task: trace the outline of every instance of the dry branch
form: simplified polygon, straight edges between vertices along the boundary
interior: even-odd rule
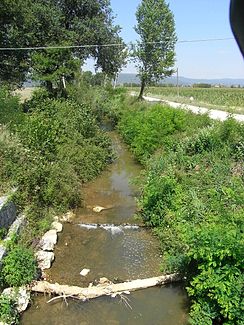
[[[133,291],[147,288],[159,285],[175,282],[181,281],[182,277],[178,274],[170,274],[151,278],[134,280],[127,282],[115,284],[112,283],[99,285],[95,286],[91,286],[86,288],[82,288],[77,286],[59,285],[58,283],[52,284],[46,281],[40,281],[35,283],[30,289],[34,292],[54,294],[62,296],[73,296],[83,300],[91,299],[106,295],[122,294],[127,291]]]

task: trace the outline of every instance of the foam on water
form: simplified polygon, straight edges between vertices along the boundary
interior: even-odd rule
[[[78,225],[80,226],[80,227],[88,229],[88,230],[93,229],[97,229],[98,227],[98,225],[96,224],[84,224],[82,223]]]
[[[80,227],[85,228],[89,230],[91,230],[101,228],[107,231],[111,232],[112,235],[119,234],[119,233],[123,233],[123,230],[136,230],[140,228],[138,225],[123,225],[105,224],[86,224],[83,223],[79,224]]]

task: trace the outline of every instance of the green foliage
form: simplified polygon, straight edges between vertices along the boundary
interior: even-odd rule
[[[139,97],[142,97],[145,86],[151,83],[159,80],[165,77],[170,76],[173,72],[172,68],[175,61],[175,56],[174,49],[177,38],[176,39],[174,18],[172,13],[169,8],[169,5],[163,0],[142,0],[140,5],[138,6],[136,14],[137,21],[137,25],[134,30],[140,35],[140,43],[137,44],[134,54],[139,72],[139,76],[141,80],[141,91]]]
[[[19,101],[19,99],[17,96],[13,96],[7,88],[0,88],[0,125],[3,124],[9,124],[9,126],[14,127],[14,125],[20,122],[23,117],[23,115]]]
[[[16,304],[15,301],[6,295],[0,295],[0,321],[4,323],[11,324],[18,324],[19,322],[19,318],[17,310],[15,304]]]
[[[119,129],[125,140],[125,142],[129,144],[136,157],[140,162],[145,163],[146,161],[155,151],[163,146],[164,148],[178,143],[180,134],[193,132],[195,128],[197,128],[201,126],[210,124],[210,120],[204,116],[199,117],[199,121],[195,121],[194,115],[184,111],[177,110],[159,105],[150,106],[146,105],[136,105],[124,113],[119,124]]]
[[[47,91],[40,89],[35,93],[32,99],[24,104],[25,113],[15,126],[11,134],[6,126],[0,129],[0,159],[1,163],[0,176],[0,192],[7,192],[10,188],[17,186],[18,190],[14,195],[14,199],[20,209],[26,209],[29,223],[28,231],[34,236],[39,235],[43,228],[41,221],[46,219],[45,215],[51,211],[55,213],[65,212],[82,204],[82,183],[87,182],[97,176],[113,157],[110,140],[105,133],[101,131],[97,124],[98,114],[98,108],[108,96],[107,92],[92,90],[86,84],[81,88],[69,90],[68,100],[57,100],[50,97]],[[27,243],[31,242],[26,231]]]
[[[0,228],[0,240],[4,239],[4,238],[7,234],[7,229],[5,228]]]
[[[35,260],[33,253],[29,250],[25,248],[20,246],[15,246],[17,247],[12,248],[6,257],[3,259],[2,274],[5,283],[10,286],[21,286],[31,282],[35,277],[37,273],[37,268]]]
[[[148,225],[153,227],[160,240],[163,253],[162,270],[166,272],[182,272],[187,278],[187,291],[192,300],[192,304],[190,312],[191,324],[210,324],[214,322],[222,324],[241,324],[243,319],[243,262],[244,258],[243,213],[244,192],[243,153],[244,127],[232,119],[219,123],[210,124],[207,118],[184,113],[175,123],[167,108],[159,108],[165,113],[160,117],[161,111],[156,112],[156,107],[146,108],[142,107],[131,112],[125,112],[120,123],[120,131],[131,148],[140,157],[151,157],[147,164],[141,191],[141,195],[138,202],[140,215]],[[142,140],[146,133],[144,144]]]
[[[0,83],[6,82],[20,85],[26,79],[27,75],[31,73],[32,77],[40,81],[45,85],[49,92],[57,97],[66,95],[63,79],[63,76],[67,82],[73,81],[76,73],[80,70],[79,68],[88,57],[93,57],[96,61],[96,66],[110,76],[115,76],[119,71],[125,59],[123,50],[125,46],[120,36],[120,27],[114,24],[114,19],[109,1],[105,0],[72,1],[36,0],[3,0],[0,4],[0,43],[1,47],[61,47],[59,48],[40,49],[37,51],[3,51],[0,66]],[[67,46],[71,46],[83,44],[97,44],[102,45],[108,43],[120,43],[121,47],[107,48],[102,46],[81,48],[77,49],[76,47],[67,48]]]

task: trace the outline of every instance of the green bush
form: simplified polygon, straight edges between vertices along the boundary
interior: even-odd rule
[[[0,88],[0,124],[7,124],[12,128],[21,122],[24,116],[24,114],[23,114],[18,96],[13,96],[10,91],[4,88]]]
[[[19,322],[19,316],[15,305],[16,305],[15,301],[14,301],[9,297],[6,295],[0,295],[0,321],[4,323],[11,324],[18,324]]]
[[[30,250],[25,248],[21,246],[16,246],[10,250],[8,254],[3,260],[2,271],[2,275],[5,283],[10,286],[21,286],[30,283],[36,276],[37,272],[37,268],[35,259],[33,254]]]
[[[159,105],[148,106],[147,104],[141,105],[137,103],[134,107],[124,112],[118,125],[120,131],[126,143],[129,144],[135,156],[140,162],[145,163],[154,152],[161,148],[166,149],[169,147],[171,148],[181,140],[182,134],[191,134],[198,128],[209,125],[210,121],[208,117],[204,116],[199,117],[198,121],[193,114],[181,110],[177,110]]]
[[[194,133],[191,125],[187,131],[182,128],[177,137],[173,133],[164,135],[158,146],[156,153],[152,154],[146,166],[139,201],[140,215],[148,225],[153,226],[160,240],[163,253],[162,270],[166,272],[180,272],[187,276],[187,290],[192,302],[190,312],[191,324],[210,324],[214,322],[222,324],[241,324],[243,312],[243,269],[244,249],[243,224],[244,178],[242,148],[244,126],[230,119],[223,123],[217,123],[212,127],[203,128],[197,127]],[[138,144],[138,133],[143,133],[143,128],[149,123],[156,128],[150,134],[157,134],[161,127],[149,121],[141,119],[138,127],[132,128],[140,119],[136,116],[134,121],[124,119],[123,132],[133,150],[133,144]],[[147,146],[140,146],[142,154],[144,147],[147,153]],[[177,139],[182,139],[178,144]]]

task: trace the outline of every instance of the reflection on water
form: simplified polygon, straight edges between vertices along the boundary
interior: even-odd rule
[[[113,164],[108,167],[95,181],[91,182],[85,186],[84,201],[85,199],[85,207],[77,211],[77,222],[80,221],[84,223],[114,223],[118,224],[127,222],[128,223],[135,223],[133,215],[136,209],[136,205],[135,198],[137,194],[137,188],[132,184],[132,180],[140,175],[141,168],[139,164],[135,162],[129,152],[121,142],[117,134],[113,132],[110,133],[114,145],[114,149],[116,152],[118,157]],[[92,209],[95,206],[100,206],[108,208],[100,213],[93,212]]]
[[[141,168],[133,159],[115,133],[110,132],[118,158],[115,162],[94,181],[85,186],[85,207],[76,211],[76,217],[72,224],[65,224],[63,232],[59,236],[58,244],[55,250],[55,260],[51,269],[47,273],[48,281],[73,285],[86,286],[91,282],[105,276],[111,280],[124,280],[150,277],[160,275],[159,269],[160,259],[158,241],[147,228],[135,226],[136,221],[133,216],[136,210],[135,198],[137,194],[137,188],[131,184],[131,179],[139,175]],[[48,297],[38,296],[34,298],[32,307],[25,312],[21,320],[21,325],[97,325],[110,324],[181,325],[186,324],[187,310],[187,300],[184,290],[179,286],[168,286],[161,288],[157,287],[136,292],[124,298],[116,298],[104,297],[87,302],[69,301],[68,307],[64,302],[56,301],[46,305]],[[107,208],[98,214],[92,210],[96,205]],[[80,271],[84,268],[90,269],[90,273],[85,277],[80,276]]]

